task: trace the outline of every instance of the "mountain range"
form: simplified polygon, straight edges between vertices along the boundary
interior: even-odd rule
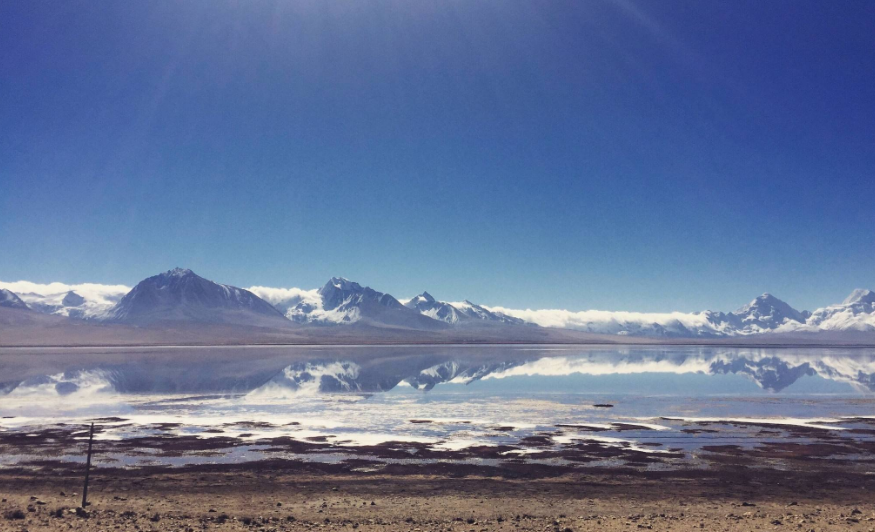
[[[216,283],[187,269],[177,268],[140,281],[134,288],[102,285],[40,285],[23,281],[0,284],[0,322],[8,330],[20,323],[37,323],[36,314],[68,319],[70,324],[85,323],[107,327],[115,325],[154,331],[164,328],[231,327],[238,332],[247,328],[276,330],[275,342],[293,335],[296,341],[307,338],[354,337],[365,334],[370,340],[385,338],[430,341],[540,342],[629,341],[635,338],[659,339],[806,338],[841,333],[860,339],[860,333],[875,333],[875,292],[858,289],[841,303],[810,312],[797,310],[772,294],[763,294],[734,312],[706,311],[694,313],[647,313],[598,311],[522,310],[476,304],[469,301],[451,302],[438,300],[426,291],[410,299],[401,299],[341,277],[333,277],[317,290],[252,287],[247,289]],[[66,322],[52,321],[56,329]],[[28,319],[19,319],[26,312]]]
[[[491,323],[521,325],[526,324],[524,320],[496,312],[492,312],[486,308],[466,300],[461,303],[449,303],[437,300],[427,292],[423,293],[407,301],[405,306],[427,317],[453,325],[487,324]]]
[[[445,328],[446,324],[408,308],[391,295],[377,291],[341,277],[334,277],[318,290],[318,297],[315,302],[301,302],[286,311],[286,317],[299,323],[372,325],[432,330]]]

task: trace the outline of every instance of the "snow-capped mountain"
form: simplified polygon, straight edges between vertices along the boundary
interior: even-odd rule
[[[802,327],[796,327],[797,330],[856,331],[875,331],[875,292],[864,289],[856,289],[840,304],[818,309],[811,314]]]
[[[576,312],[558,309],[525,310],[475,304],[467,300],[459,302],[440,301],[426,291],[410,300],[400,301],[391,295],[340,277],[334,277],[319,289],[252,287],[248,290],[207,281],[188,270],[178,268],[143,281],[132,290],[120,285],[0,282],[0,306],[9,308],[6,313],[25,309],[72,318],[139,324],[173,321],[262,325],[289,325],[289,321],[306,324],[354,324],[411,331],[455,330],[459,341],[501,341],[503,325],[537,325],[544,328],[535,337],[525,336],[528,341],[546,340],[557,329],[601,335],[634,337],[712,339],[793,333],[798,341],[805,341],[805,334],[830,333],[822,341],[867,341],[858,334],[875,332],[875,291],[857,289],[841,303],[818,309],[813,312],[799,311],[771,294],[765,293],[732,313],[715,311],[655,313],[589,310]],[[550,338],[561,341],[573,341],[576,335]]]
[[[775,331],[789,323],[800,325],[805,323],[805,314],[794,309],[783,301],[767,293],[758,297],[734,313],[728,313],[709,310],[695,313],[648,313],[617,311],[601,311],[595,310],[576,312],[561,310],[518,310],[499,307],[488,307],[490,311],[504,314],[546,327],[565,328],[597,334],[649,337],[684,338],[715,338],[733,336],[742,336]]]
[[[732,314],[737,317],[739,322],[736,326],[743,334],[751,334],[768,331],[773,331],[789,322],[801,324],[805,323],[806,319],[802,312],[796,310],[788,304],[768,293],[764,293]]]
[[[284,289],[252,287],[252,291],[265,298],[291,320],[300,323],[325,324],[361,324],[418,329],[429,329],[493,324],[534,325],[605,335],[662,338],[718,338],[748,336],[765,333],[800,332],[814,332],[822,330],[845,330],[866,331],[875,330],[875,313],[872,309],[875,297],[871,291],[858,290],[842,304],[820,309],[812,313],[799,311],[773,295],[765,293],[734,312],[705,311],[693,313],[648,313],[617,311],[522,310],[478,305],[467,300],[460,302],[439,301],[426,291],[403,304],[390,295],[341,277],[335,277],[318,290]]]
[[[53,294],[45,296],[41,296],[37,294],[27,294],[28,302],[29,307],[41,313],[61,315],[76,318],[86,319],[89,318],[101,318],[113,304],[103,303],[89,302],[82,296],[72,290],[65,293]]]
[[[507,315],[500,312],[490,310],[483,306],[475,304],[467,300],[460,302],[449,303],[464,315],[473,320],[479,320],[483,322],[488,322],[509,324],[516,325],[523,325],[527,323],[524,320]]]
[[[411,299],[405,303],[405,306],[431,318],[451,324],[456,324],[469,318],[460,312],[453,306],[445,302],[435,300],[427,291]]]
[[[450,303],[437,300],[427,292],[423,293],[407,301],[404,305],[428,317],[454,325],[461,324],[482,324],[486,322],[520,325],[526,324],[523,320],[487,310],[486,308],[467,301]]]
[[[5,289],[0,289],[0,307],[19,309],[29,309],[25,302],[14,293]]]
[[[141,281],[107,313],[107,321],[137,324],[148,324],[156,322],[177,321],[275,326],[288,322],[276,308],[247,290],[210,281],[199,276],[187,269],[177,268]]]
[[[0,282],[0,288],[5,288],[17,294],[27,305],[31,309],[40,313],[71,317],[81,319],[99,319],[125,295],[130,291],[130,287],[119,285],[104,285],[88,283],[76,285],[69,285],[61,283],[42,284],[22,281],[8,283]]]
[[[333,324],[350,324],[355,323],[429,330],[445,328],[445,324],[406,307],[391,295],[377,291],[341,277],[333,277],[321,288],[317,291],[317,298],[303,300],[286,311],[286,317],[300,323]]]

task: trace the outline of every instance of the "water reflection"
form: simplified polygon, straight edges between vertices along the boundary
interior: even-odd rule
[[[288,457],[329,451],[394,460],[443,460],[449,452],[454,460],[547,460],[587,462],[620,458],[638,463],[642,454],[667,460],[694,459],[691,449],[732,449],[781,444],[789,438],[804,444],[820,441],[840,442],[844,453],[867,453],[874,447],[871,414],[875,351],[838,349],[748,349],[705,347],[482,347],[257,348],[70,350],[0,350],[0,458],[0,466],[27,461],[29,457],[66,455],[83,438],[85,425],[96,419],[100,427],[98,439],[111,447],[113,459],[132,464],[147,452],[150,463],[181,464],[203,452],[218,460],[260,459],[275,453]]]
[[[746,382],[753,382],[760,391],[783,392],[804,378],[814,377],[837,386],[816,388],[821,392],[867,393],[875,390],[875,353],[871,350],[813,349],[795,350],[698,347],[646,348],[570,348],[490,347],[439,348],[389,347],[315,349],[295,348],[202,350],[198,349],[48,353],[0,353],[0,369],[6,380],[0,383],[0,398],[83,395],[113,392],[118,394],[175,393],[289,395],[324,393],[378,393],[404,387],[426,392],[444,384],[467,384],[490,381],[487,389],[509,391],[538,388],[539,383],[554,391],[576,393],[592,387],[617,393],[651,393],[680,393],[688,385],[690,394],[707,394],[709,388],[700,386],[704,377],[712,377],[715,393],[756,393]],[[741,376],[745,379],[717,380],[718,376]],[[800,387],[795,393],[807,393]]]

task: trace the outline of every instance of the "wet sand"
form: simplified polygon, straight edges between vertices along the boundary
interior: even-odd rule
[[[257,440],[266,459],[211,463],[191,463],[186,460],[198,456],[211,461],[250,443],[241,438],[160,435],[98,442],[86,512],[75,510],[80,505],[84,464],[70,460],[84,455],[84,425],[60,425],[33,431],[0,432],[0,451],[10,456],[20,452],[20,460],[0,469],[0,530],[258,530],[466,531],[667,530],[875,530],[875,475],[872,471],[875,452],[869,440],[843,439],[828,431],[799,427],[769,427],[770,438],[780,429],[782,442],[743,447],[738,445],[704,446],[696,451],[671,450],[656,454],[627,447],[580,441],[549,449],[547,436],[531,436],[513,447],[476,447],[440,452],[423,443],[399,442],[339,449],[323,441],[300,441],[285,437]],[[181,460],[182,466],[158,465],[125,466],[120,458]],[[508,458],[507,450],[541,449],[537,456],[554,460],[550,463],[524,455]],[[709,421],[689,425],[692,439],[717,428]],[[317,461],[287,458],[295,453]],[[318,460],[340,453],[336,461]],[[107,417],[103,423],[125,421]]]
[[[226,466],[204,466],[180,468],[98,469],[92,478],[87,515],[74,511],[81,499],[81,467],[74,469],[68,464],[41,472],[7,469],[0,472],[0,530],[287,530],[431,531],[610,530],[872,530],[875,525],[875,476],[845,471],[839,476],[812,468],[788,471],[738,466],[702,470],[645,472],[631,468],[586,471],[530,465],[510,469],[440,464],[425,466],[392,465],[377,473],[361,471],[349,464],[307,464],[278,460]]]

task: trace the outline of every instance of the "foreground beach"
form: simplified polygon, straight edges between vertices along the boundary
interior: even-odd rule
[[[875,487],[875,476],[845,471],[839,476],[819,471],[817,464],[805,470],[748,469],[736,466],[711,470],[643,472],[630,468],[581,472],[552,467],[527,466],[514,469],[436,465],[426,467],[392,466],[378,473],[359,472],[352,466],[271,461],[229,466],[203,466],[180,469],[100,469],[91,480],[87,515],[75,512],[81,497],[81,471],[58,466],[39,472],[6,469],[0,472],[1,530],[305,530],[515,531],[522,530],[768,530],[772,529],[825,530],[872,530],[875,525],[875,506],[871,495]]]

